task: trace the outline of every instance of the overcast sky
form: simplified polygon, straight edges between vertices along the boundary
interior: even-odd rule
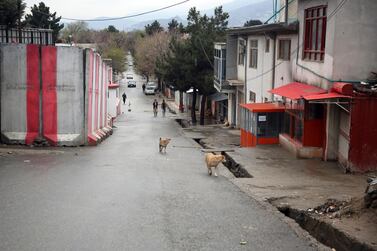
[[[46,5],[50,7],[50,11],[56,11],[59,16],[84,19],[100,17],[112,17],[121,16],[143,12],[170,5],[181,1],[183,0],[42,0]],[[233,1],[231,0],[191,0],[179,6],[172,7],[171,9],[162,11],[151,15],[161,18],[163,17],[167,18],[172,16],[186,14],[190,7],[195,6],[200,10],[209,9],[213,9],[214,7]],[[29,7],[42,1],[40,0],[25,0],[28,7]]]

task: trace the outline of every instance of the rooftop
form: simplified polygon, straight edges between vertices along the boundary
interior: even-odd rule
[[[294,22],[287,24],[285,22],[281,22],[279,23],[275,23],[258,25],[245,27],[236,27],[227,29],[227,35],[255,35],[269,33],[273,33],[271,32],[282,34],[293,34],[298,32],[298,22]]]

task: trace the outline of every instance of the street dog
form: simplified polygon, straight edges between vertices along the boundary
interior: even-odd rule
[[[166,154],[166,150],[167,146],[171,140],[170,138],[161,138],[160,136],[159,143],[159,151],[161,154],[164,149],[165,152]]]
[[[220,154],[218,155],[211,153],[206,153],[205,156],[205,160],[207,167],[209,176],[210,175],[212,175],[212,169],[214,166],[214,176],[218,177],[216,170],[217,172],[217,168],[220,162],[224,162],[223,163],[227,160],[225,160],[225,156]]]

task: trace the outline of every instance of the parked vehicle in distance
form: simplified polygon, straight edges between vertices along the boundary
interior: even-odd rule
[[[133,66],[133,63],[131,62],[128,63],[129,66]]]
[[[136,87],[136,81],[128,81],[128,82],[127,86],[130,87]]]
[[[133,74],[127,74],[126,77],[126,79],[133,79]]]
[[[152,95],[156,94],[155,93],[155,88],[152,86],[148,86],[145,88],[145,92],[143,92],[147,95],[151,94]]]
[[[154,87],[154,88],[156,92],[158,88],[158,84],[155,82],[148,82],[146,85],[146,87],[150,86]]]

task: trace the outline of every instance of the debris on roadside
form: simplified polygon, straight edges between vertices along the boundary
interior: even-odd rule
[[[364,204],[366,208],[377,208],[377,178],[375,177],[371,177],[367,179],[368,185],[365,192],[364,200]]]
[[[320,216],[325,215],[329,217],[330,219],[335,218],[340,218],[345,215],[345,216],[350,217],[353,213],[353,211],[351,207],[350,202],[345,201],[341,201],[334,199],[328,199],[325,203],[321,205],[314,208],[311,208],[307,209],[308,212],[313,214],[322,215]]]

